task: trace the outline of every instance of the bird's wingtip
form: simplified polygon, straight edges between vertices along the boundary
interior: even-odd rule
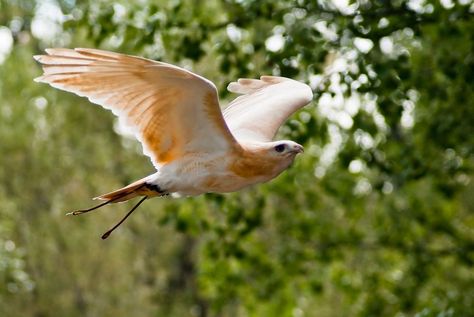
[[[35,82],[42,83],[47,82],[44,80],[44,76],[41,76],[37,77],[33,79]]]
[[[227,89],[230,92],[235,92],[233,93],[237,92],[237,89],[239,85],[237,84],[239,83],[233,82],[232,82],[228,84]]]
[[[313,100],[314,96],[312,89],[309,85],[305,84],[304,85],[305,94],[305,98],[307,102],[308,103],[309,103]]]

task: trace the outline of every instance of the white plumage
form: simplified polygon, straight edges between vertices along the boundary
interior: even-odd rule
[[[47,55],[34,56],[43,65],[44,74],[35,81],[47,83],[54,87],[86,97],[92,102],[110,110],[133,131],[156,168],[157,172],[116,191],[97,197],[105,202],[93,208],[77,211],[72,214],[88,212],[106,204],[128,200],[137,196],[145,196],[119,224],[146,198],[173,193],[188,195],[196,195],[208,192],[231,192],[256,183],[267,181],[277,176],[292,163],[296,155],[302,152],[302,146],[292,141],[272,141],[278,129],[290,115],[312,100],[312,91],[307,85],[287,78],[270,76],[263,76],[259,79],[241,79],[228,85],[228,90],[241,95],[230,103],[222,114],[216,88],[209,80],[177,66],[133,56],[93,49],[46,49]],[[118,225],[106,233],[103,238],[107,237]]]

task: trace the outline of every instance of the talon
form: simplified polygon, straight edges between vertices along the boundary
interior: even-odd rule
[[[89,211],[83,210],[78,210],[76,211],[70,212],[66,214],[66,216],[75,215],[73,216],[78,215],[88,212]]]

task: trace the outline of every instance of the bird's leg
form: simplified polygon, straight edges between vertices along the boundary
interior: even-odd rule
[[[109,235],[126,220],[133,212],[134,211],[138,208],[140,204],[148,198],[148,196],[144,196],[122,219],[122,220],[117,223],[117,224],[102,235],[101,238],[104,239],[108,238]]]
[[[97,209],[108,204],[112,203],[117,200],[123,197],[117,197],[113,199],[112,199],[100,204],[90,208],[86,209],[78,210],[71,212],[70,212],[65,215],[78,215],[92,211]]]

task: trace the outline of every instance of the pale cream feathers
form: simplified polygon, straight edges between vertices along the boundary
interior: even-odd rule
[[[278,129],[290,115],[312,100],[312,92],[308,85],[286,78],[263,75],[260,79],[241,79],[228,85],[228,90],[241,95],[229,104],[222,114],[216,88],[209,80],[177,66],[133,56],[93,49],[73,49],[46,49],[47,55],[39,55],[34,58],[43,65],[44,74],[35,81],[47,83],[54,87],[86,97],[92,102],[110,110],[131,128],[143,146],[144,153],[151,158],[157,172],[122,189],[100,196],[106,202],[98,206],[73,213],[78,214],[93,210],[108,203],[123,201],[141,195],[145,198],[173,193],[193,195],[209,192],[227,192],[236,190],[255,183],[267,181],[275,177],[290,165],[297,153],[302,152],[302,147],[291,141],[271,142]],[[102,237],[107,238],[115,227]]]
[[[135,130],[137,138],[143,145],[144,153],[151,158],[155,166],[172,161],[191,151],[209,151],[232,146],[236,143],[224,121],[218,104],[216,87],[209,81],[184,69],[172,65],[127,55],[91,49],[46,49],[47,55],[34,56],[43,65],[44,75],[34,80],[40,82],[49,83],[51,86],[87,97],[90,101],[110,110],[125,121],[127,125]]]

